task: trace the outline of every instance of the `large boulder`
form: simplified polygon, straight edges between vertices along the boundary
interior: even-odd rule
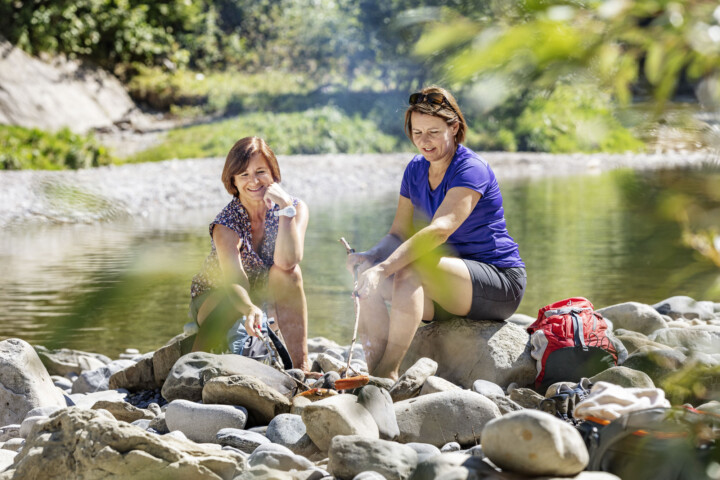
[[[50,375],[64,376],[70,374],[80,374],[84,371],[97,369],[111,362],[110,358],[100,354],[92,353],[69,349],[50,350],[42,346],[34,346],[35,349],[43,364]]]
[[[665,321],[658,311],[652,307],[648,305],[635,302],[628,302],[603,308],[598,310],[599,313],[613,322],[614,329],[620,328],[642,333],[646,335],[667,326]]]
[[[290,412],[291,403],[288,398],[255,377],[250,375],[234,375],[227,377],[216,377],[208,380],[205,384],[202,391],[202,399],[205,404],[215,404],[238,405],[246,408],[249,415],[249,426],[266,425],[277,415]]]
[[[231,451],[207,448],[189,441],[167,436],[161,437],[124,422],[118,422],[97,411],[86,410],[73,407],[59,411],[48,419],[35,425],[27,439],[25,447],[18,454],[9,470],[0,474],[0,479],[5,480],[24,478],[75,478],[87,480],[168,478],[169,473],[174,479],[231,479],[245,470],[245,461],[242,455]]]
[[[201,401],[204,384],[211,379],[219,376],[248,375],[254,376],[283,395],[290,397],[294,394],[297,385],[292,379],[275,369],[244,356],[228,354],[218,355],[202,352],[195,352],[183,356],[176,362],[168,375],[162,388],[162,395],[167,400],[184,399],[192,401]]]
[[[530,355],[529,336],[524,329],[512,323],[489,321],[476,321],[463,318],[454,318],[444,321],[436,321],[418,329],[400,369],[405,371],[422,357],[428,357],[437,362],[438,368],[435,374],[467,389],[471,388],[476,379],[484,379],[505,387],[513,382],[522,385],[528,385],[533,383],[537,374],[535,362]]]
[[[424,442],[440,447],[453,440],[463,445],[476,445],[481,439],[481,432],[486,423],[501,416],[500,410],[491,400],[480,394],[466,390],[452,390],[450,391],[434,393],[395,403],[394,407],[400,434],[398,441],[402,443],[415,442]]]
[[[687,348],[690,352],[698,352],[712,354],[720,352],[720,326],[704,325],[681,328],[667,328],[658,330],[649,335],[648,339],[674,348],[679,347]]]
[[[350,394],[340,394],[317,401],[305,407],[302,412],[302,419],[305,424],[308,435],[321,451],[329,450],[331,439],[337,435],[358,435],[372,439],[379,439],[379,430],[371,414],[360,404],[355,396]]]
[[[8,124],[47,130],[57,130],[64,127],[80,133],[90,129],[112,127],[114,123],[126,117],[135,107],[119,80],[103,70],[76,60],[68,60],[63,57],[55,57],[51,63],[30,56],[0,37],[0,124]]]
[[[386,480],[404,480],[410,477],[418,462],[418,455],[415,450],[408,446],[391,441],[370,439],[354,435],[348,436],[339,435],[333,438],[328,454],[329,458],[328,469],[331,474],[340,479],[353,479],[357,475],[366,471],[379,472]]]
[[[15,424],[20,424],[28,412],[36,407],[53,406],[66,406],[66,402],[61,390],[54,386],[52,380],[33,347],[23,340],[17,339],[9,339],[0,342],[0,426]]]
[[[563,421],[547,413],[534,410],[525,410],[510,413],[488,423],[482,433],[482,445],[484,454],[496,465],[502,469],[531,476],[551,475],[555,476],[567,476],[579,474],[588,465],[589,455],[581,435],[575,428]]]

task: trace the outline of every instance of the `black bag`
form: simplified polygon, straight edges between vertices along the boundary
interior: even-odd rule
[[[606,425],[585,421],[578,428],[586,442],[591,460],[586,470],[609,472],[627,480],[700,480],[712,478],[707,470],[712,462],[720,462],[720,451],[717,446],[720,430],[720,417],[710,413],[704,413],[685,408],[665,408],[659,407],[633,412],[622,416]]]

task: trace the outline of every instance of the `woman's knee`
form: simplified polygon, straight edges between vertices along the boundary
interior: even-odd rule
[[[297,265],[290,269],[286,270],[274,265],[270,268],[269,275],[269,281],[271,285],[280,285],[287,288],[289,286],[301,288],[303,287],[303,282],[302,273],[300,267]]]
[[[422,286],[421,280],[419,276],[410,266],[403,268],[394,274],[393,283],[394,288],[401,287],[405,287],[416,288]]]

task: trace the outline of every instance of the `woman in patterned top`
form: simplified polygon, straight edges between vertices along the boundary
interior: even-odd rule
[[[307,307],[299,264],[303,257],[304,239],[309,217],[308,209],[305,203],[291,196],[280,187],[281,176],[276,157],[265,141],[257,137],[246,137],[236,142],[227,156],[222,175],[222,180],[227,191],[234,197],[209,226],[211,238],[211,251],[200,272],[193,279],[191,289],[191,313],[200,327],[192,351],[222,350],[225,345],[226,333],[238,318],[246,316],[245,327],[250,335],[258,335],[263,317],[262,304],[266,303],[268,316],[276,319],[286,341],[288,350],[295,367],[309,371],[307,345]]]

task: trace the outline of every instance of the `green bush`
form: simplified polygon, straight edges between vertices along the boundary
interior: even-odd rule
[[[380,132],[373,122],[356,116],[349,117],[336,107],[328,106],[301,112],[270,114],[263,112],[252,113],[218,122],[172,130],[162,144],[125,160],[131,162],[156,161],[173,158],[198,158],[214,156],[225,156],[233,144],[239,139],[246,136],[258,136],[264,138],[277,154],[361,153],[389,152],[396,151],[399,145],[399,138]]]
[[[6,170],[25,169],[50,169],[48,170],[86,168],[109,164],[113,161],[106,148],[98,144],[93,137],[75,134],[67,129],[63,129],[56,133],[50,133],[39,130],[13,126],[0,126],[0,169]]]

